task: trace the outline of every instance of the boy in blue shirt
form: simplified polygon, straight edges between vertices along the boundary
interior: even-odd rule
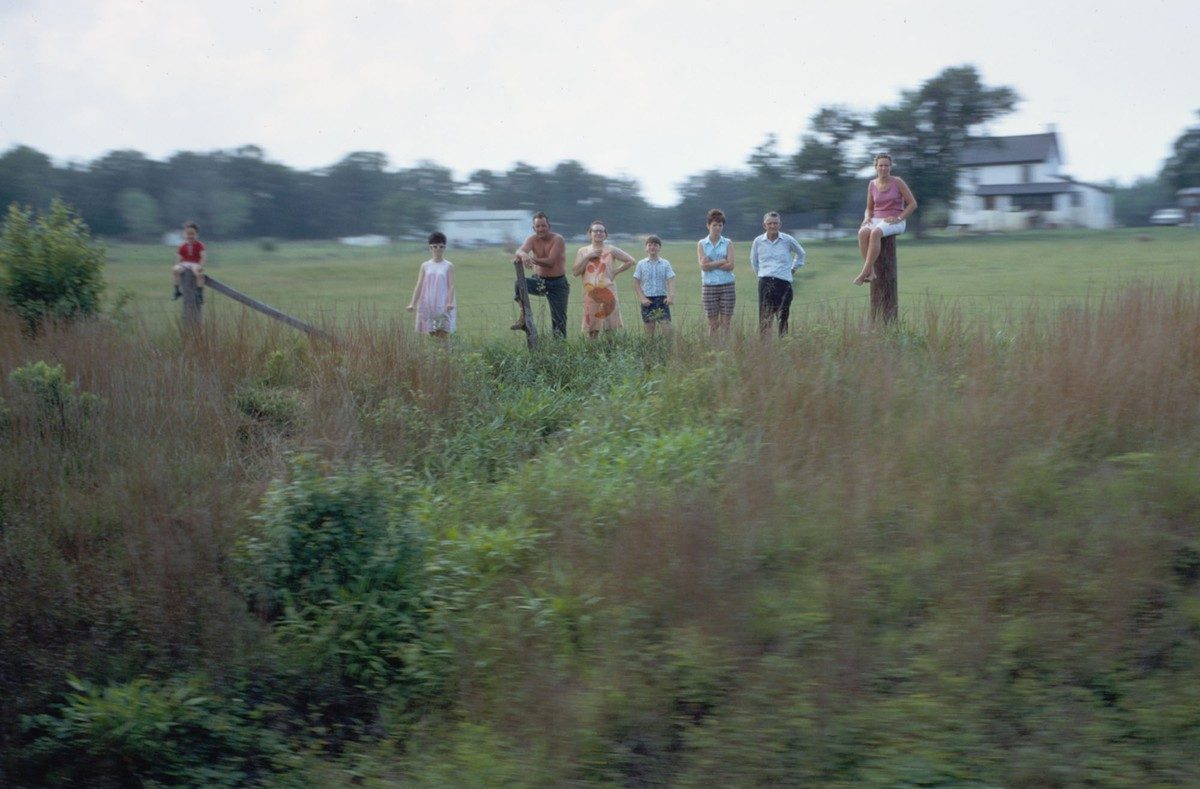
[[[665,331],[670,331],[671,323],[670,306],[673,302],[675,286],[675,274],[669,261],[660,257],[662,241],[657,235],[650,235],[645,242],[647,257],[638,262],[633,275],[635,292],[641,304],[641,312],[645,329],[648,334],[654,334],[658,323],[662,323]]]

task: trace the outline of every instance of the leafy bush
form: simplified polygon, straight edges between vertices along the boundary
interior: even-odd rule
[[[234,402],[238,411],[258,423],[281,429],[293,427],[299,419],[303,405],[298,394],[293,390],[283,389],[256,383],[239,386],[234,395]]]
[[[18,405],[24,413],[31,417],[38,430],[43,433],[53,432],[63,435],[81,426],[99,407],[102,401],[97,395],[79,391],[77,385],[68,381],[65,368],[61,365],[39,361],[16,368],[9,376],[9,381],[18,391]],[[0,425],[4,415],[0,414]]]
[[[254,715],[236,699],[214,697],[195,678],[158,684],[144,677],[122,684],[100,687],[72,677],[68,680],[72,690],[57,713],[26,717],[23,727],[35,738],[20,756],[19,768],[40,783],[52,784],[129,786],[160,782],[175,785],[240,785],[272,769],[272,758],[282,754],[282,743],[269,731],[254,725]]]
[[[272,486],[257,517],[262,532],[245,540],[242,549],[254,597],[276,621],[275,629],[285,663],[305,675],[331,679],[336,685],[356,693],[390,690],[392,697],[410,703],[430,696],[446,674],[443,641],[428,629],[429,590],[423,578],[424,536],[415,528],[410,509],[419,489],[385,463],[338,469],[322,469],[312,457],[302,456],[295,461],[291,480]]]
[[[48,214],[38,218],[30,209],[23,209],[15,204],[10,206],[0,237],[0,286],[3,297],[31,330],[48,318],[70,319],[97,314],[104,285],[102,274],[105,257],[104,249],[92,241],[87,225],[57,198],[52,203]]]

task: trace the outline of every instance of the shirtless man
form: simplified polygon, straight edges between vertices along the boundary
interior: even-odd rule
[[[514,260],[519,261],[528,269],[535,269],[533,277],[525,278],[529,296],[544,296],[549,304],[554,335],[566,339],[567,306],[569,298],[570,285],[565,275],[565,242],[563,236],[552,232],[550,222],[544,212],[537,212],[533,218],[533,234],[529,236],[515,254]],[[517,330],[525,330],[525,317],[524,312],[511,328]],[[514,299],[520,304],[519,290],[514,285]]]

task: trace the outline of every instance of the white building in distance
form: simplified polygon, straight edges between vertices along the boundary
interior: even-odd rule
[[[449,246],[456,247],[506,246],[514,248],[520,245],[532,231],[532,212],[523,210],[467,210],[463,211],[449,211],[442,216],[440,229],[447,235]]]
[[[960,158],[959,194],[950,211],[950,225],[980,231],[1012,230],[1039,227],[1075,227],[1102,229],[1114,227],[1112,191],[1105,187],[1079,181],[1059,172],[1063,161],[1056,131],[1038,134],[977,138],[968,142]]]

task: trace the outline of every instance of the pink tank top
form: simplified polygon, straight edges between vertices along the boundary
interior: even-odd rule
[[[897,182],[894,178],[889,181],[889,185],[881,191],[876,187],[876,182],[873,178],[868,186],[873,197],[873,218],[889,218],[899,216],[904,210],[904,200]]]

